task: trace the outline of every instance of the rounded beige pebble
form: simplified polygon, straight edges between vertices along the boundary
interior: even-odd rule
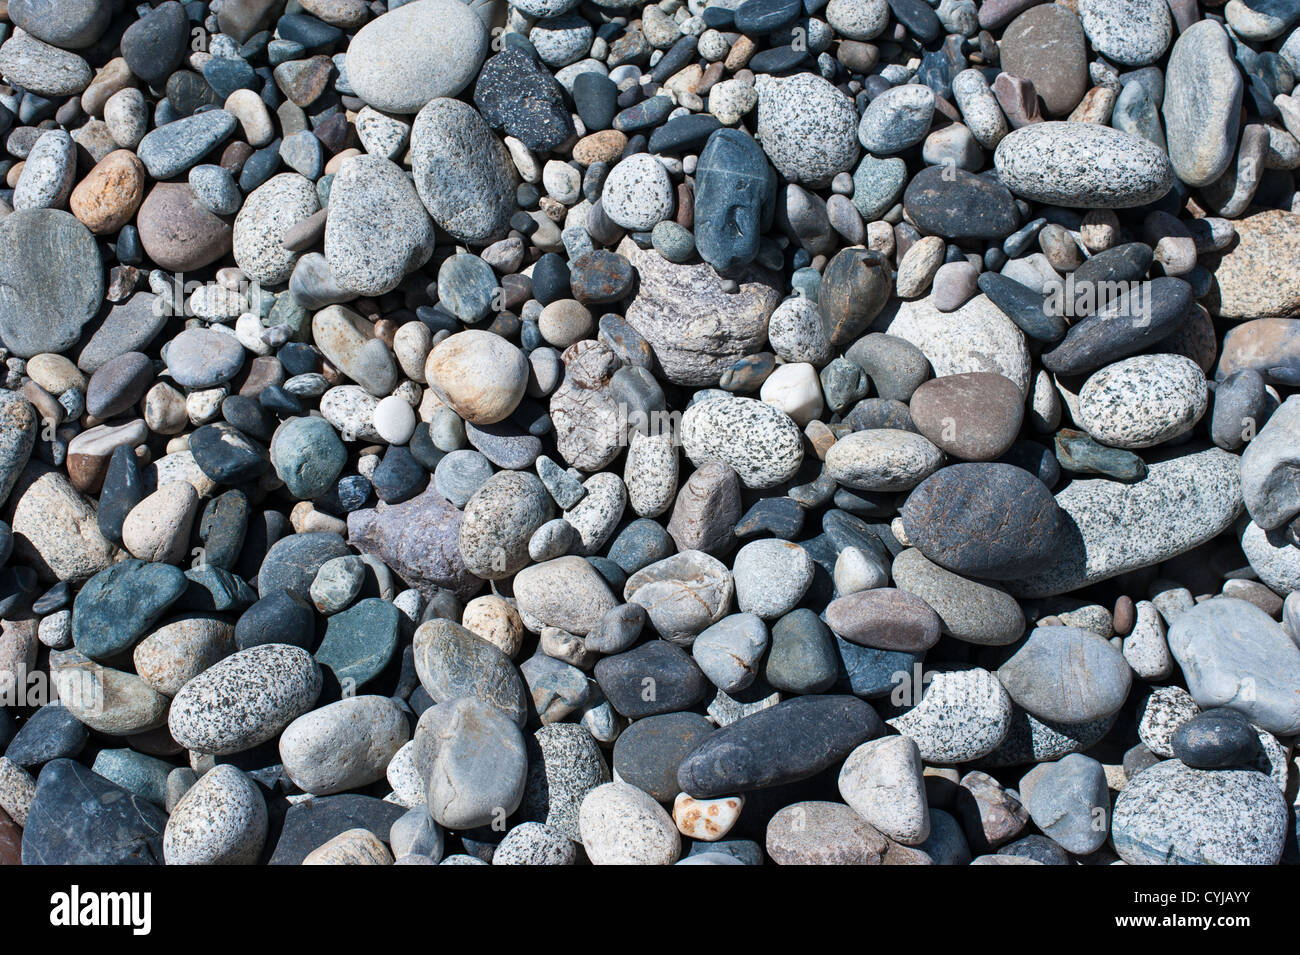
[[[592,789],[585,797],[579,811],[579,827],[581,838],[590,860],[594,865],[670,865],[677,861],[681,850],[680,834],[672,819],[660,804],[644,791],[625,783],[611,782]]]
[[[302,865],[389,865],[395,862],[387,846],[368,830],[357,828],[341,833],[308,854],[303,860]]]
[[[207,772],[185,792],[173,809],[164,830],[163,847],[165,863],[169,865],[252,865],[258,862],[267,838],[268,816],[265,801],[258,788],[242,771],[230,764],[221,764]]]
[[[425,367],[426,380],[436,393],[465,420],[480,426],[500,422],[515,410],[524,395],[528,380],[529,365],[524,353],[501,336],[481,330],[468,330],[451,335],[430,352]]]
[[[518,611],[502,597],[491,594],[474,598],[465,605],[462,616],[462,626],[495,646],[512,659],[521,649],[525,627]]]
[[[132,555],[143,561],[178,564],[186,557],[190,530],[198,509],[199,498],[193,486],[185,481],[175,481],[161,487],[146,497],[128,513],[122,526],[123,544]]]

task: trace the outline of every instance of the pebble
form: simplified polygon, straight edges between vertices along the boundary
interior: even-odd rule
[[[1245,770],[1208,771],[1188,767],[1172,759],[1151,767],[1131,779],[1115,802],[1112,823],[1114,845],[1121,858],[1130,864],[1275,864],[1281,854],[1285,835],[1286,807],[1276,786],[1263,774]]]
[[[0,199],[0,504],[0,672],[48,677],[62,703],[0,713],[0,861],[381,864],[771,863],[992,864],[1281,861],[1291,738],[1299,502],[1288,487],[1300,300],[1292,193],[1300,54],[1293,4],[1010,0],[749,0],[709,6],[522,0],[492,12],[447,0],[97,4],[82,0],[9,0],[0,47],[7,190]]]

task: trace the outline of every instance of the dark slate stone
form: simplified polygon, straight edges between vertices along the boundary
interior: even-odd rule
[[[1066,334],[1067,324],[1063,316],[1049,310],[1047,297],[1017,281],[997,272],[985,271],[978,278],[977,285],[993,304],[1005,314],[1031,339],[1048,344],[1055,344]]]
[[[803,13],[803,0],[745,0],[734,10],[734,21],[735,29],[751,36],[763,36],[783,30],[793,26]]]
[[[55,759],[78,757],[89,739],[89,729],[58,702],[38,707],[24,723],[7,747],[4,756],[23,768],[31,770]]]
[[[891,272],[887,258],[877,252],[860,248],[845,248],[836,254],[826,266],[819,288],[818,300],[827,337],[838,348],[843,348],[861,336],[880,313],[892,292]]]
[[[412,455],[423,468],[431,473],[435,471],[439,463],[446,453],[434,445],[428,423],[418,422],[411,438],[407,445]]]
[[[904,208],[910,218],[923,232],[938,235],[948,239],[1003,239],[1018,227],[1019,212],[1012,194],[1003,186],[960,169],[951,169],[946,166],[929,166],[915,175],[905,191],[903,200]]]
[[[95,315],[103,301],[104,285],[103,266],[99,248],[89,230],[69,213],[54,209],[22,209],[0,218],[0,247],[6,251],[0,258],[0,286],[6,290],[0,298],[0,341],[14,355],[25,358],[44,352],[63,352],[76,343],[85,324]]]
[[[1012,465],[1020,468],[1035,476],[1050,489],[1054,488],[1060,479],[1061,467],[1053,450],[1035,441],[1017,441],[999,458],[998,462]]]
[[[179,568],[163,563],[147,563],[131,557],[98,573],[88,580],[74,601],[71,634],[78,651],[93,659],[102,660],[129,650],[183,593],[186,587],[186,578]]]
[[[1147,467],[1141,457],[1130,451],[1101,445],[1084,432],[1062,428],[1054,437],[1056,458],[1061,468],[1072,473],[1099,474],[1123,481],[1137,481],[1147,477]]]
[[[220,106],[224,101],[217,94],[203,76],[188,70],[178,70],[168,77],[165,88],[167,100],[178,115],[182,117],[191,115],[197,110],[206,106]]]
[[[269,548],[258,572],[257,591],[264,596],[279,590],[289,590],[305,598],[309,596],[310,586],[321,565],[330,559],[352,553],[340,535],[327,532],[312,532],[300,534],[291,534],[275,541]]]
[[[517,48],[508,48],[488,59],[482,68],[474,90],[474,103],[490,126],[518,139],[531,149],[549,151],[564,142],[575,133],[570,113],[565,103],[562,89],[551,73],[530,54]]]
[[[24,865],[140,865],[163,864],[162,838],[168,815],[160,808],[69,759],[57,759],[47,764],[38,777],[35,795],[23,833],[22,860]]]
[[[765,497],[758,500],[744,514],[734,529],[735,536],[742,539],[768,534],[779,539],[791,540],[799,534],[804,524],[804,508],[790,497]]]
[[[1057,347],[1041,355],[1044,367],[1059,375],[1085,374],[1139,351],[1170,336],[1183,326],[1193,302],[1191,286],[1180,278],[1162,276],[1136,286],[1128,286],[1104,307],[1074,324]]]
[[[740,130],[726,129],[713,132],[699,157],[695,181],[694,231],[696,246],[701,258],[720,271],[752,263],[757,254],[761,237],[770,228],[775,211],[777,179],[761,148],[748,134]]]
[[[579,116],[590,133],[610,129],[617,109],[618,88],[607,76],[594,72],[583,72],[576,77],[573,84],[573,97]]]
[[[569,273],[569,283],[573,298],[589,306],[617,302],[630,292],[636,276],[630,262],[620,254],[602,249],[596,249],[582,254],[572,261]]]
[[[898,684],[898,673],[913,674],[913,669],[923,658],[923,654],[863,647],[833,635],[840,660],[840,668],[834,689],[870,699],[890,695]]]
[[[203,559],[208,564],[227,570],[233,569],[242,548],[248,524],[249,504],[246,494],[238,490],[229,490],[212,499],[205,507],[199,521],[199,536],[204,546]]]
[[[665,95],[657,95],[621,110],[614,118],[612,127],[627,134],[660,125],[676,107],[672,99]]]
[[[189,448],[196,464],[205,475],[219,484],[244,484],[258,479],[270,466],[268,451],[238,429],[221,421],[201,426],[190,435]]]
[[[651,79],[657,83],[662,83],[678,72],[696,59],[698,39],[694,36],[688,34],[677,39],[650,71]]]
[[[844,423],[854,431],[881,429],[895,429],[919,433],[912,419],[907,405],[895,399],[877,398],[868,398],[858,402],[844,419]]]
[[[274,434],[277,423],[274,417],[263,408],[258,400],[245,395],[234,394],[224,399],[221,404],[221,413],[226,422],[246,435],[263,442],[269,442]]]
[[[202,69],[203,76],[218,98],[218,102],[223,102],[230,94],[239,89],[257,89],[258,78],[251,65],[241,59],[219,56],[211,59]]]
[[[682,760],[716,727],[705,717],[696,713],[680,712],[656,715],[635,721],[618,736],[613,749],[613,767],[622,781],[643,790],[660,802],[671,802],[678,794],[678,769]]]
[[[687,709],[701,702],[709,692],[711,686],[691,657],[679,647],[662,640],[652,640],[632,650],[601,659],[593,668],[596,681],[615,710],[632,719]]]
[[[189,49],[190,33],[189,21],[183,6],[175,0],[168,0],[129,26],[121,38],[121,53],[132,73],[151,85],[158,86],[178,67]]]
[[[330,617],[323,640],[314,657],[322,667],[330,670],[346,693],[363,686],[381,673],[391,660],[397,645],[401,612],[391,602],[378,598],[365,598],[345,610]]]
[[[257,599],[257,592],[241,577],[212,564],[200,563],[184,572],[188,583],[186,590],[172,608],[177,611],[222,612],[237,613],[252,605]]]
[[[943,27],[938,17],[932,8],[921,0],[888,0],[888,5],[895,18],[915,36],[926,44],[932,42],[942,35]]]
[[[41,596],[33,602],[32,609],[35,614],[42,616],[54,613],[69,606],[73,598],[72,588],[68,581],[60,581],[49,589]]]
[[[1143,278],[1151,266],[1153,259],[1153,252],[1150,246],[1136,241],[1119,245],[1099,252],[1086,260],[1072,273],[1076,314],[1084,314],[1079,308],[1086,296],[1092,297],[1095,308],[1096,298],[1096,286],[1104,282],[1130,282]]]
[[[371,480],[377,496],[387,504],[396,504],[409,500],[425,488],[429,475],[405,446],[391,446],[373,473]]]
[[[532,276],[533,297],[544,306],[555,301],[570,297],[570,271],[565,258],[555,253],[544,253],[534,265]]]
[[[1049,563],[1059,548],[1068,520],[1043,482],[1016,466],[992,463],[961,463],[939,470],[913,489],[901,511],[905,530],[913,545],[932,561],[960,575],[998,580],[1015,579]]]
[[[1192,768],[1208,770],[1252,766],[1263,754],[1257,733],[1246,718],[1236,711],[1226,708],[1218,708],[1202,712],[1180,726],[1173,734],[1172,745],[1175,757]]]
[[[798,694],[815,694],[824,692],[835,684],[840,669],[840,660],[831,631],[815,612],[806,608],[799,608],[783,616],[771,626],[771,646],[765,662],[763,676],[772,687],[781,691]]]
[[[270,643],[287,643],[309,650],[314,641],[315,629],[315,613],[309,602],[301,595],[284,590],[277,590],[264,596],[252,605],[240,616],[235,628],[235,642],[239,650]]]
[[[678,117],[655,129],[649,138],[648,147],[650,152],[655,153],[674,154],[695,151],[702,147],[714,132],[721,128],[720,120],[710,114],[692,114]]]
[[[746,716],[706,737],[681,763],[678,774],[679,789],[697,798],[709,798],[767,788],[806,779],[840,761],[861,743],[882,735],[884,724],[870,704],[851,696],[831,695],[798,697]]]
[[[300,14],[288,14],[280,18],[276,26],[276,31],[281,39],[299,43],[307,50],[311,50],[331,46],[343,38],[343,31],[311,16]]]
[[[758,52],[750,59],[748,67],[757,74],[782,75],[799,71],[812,64],[812,59],[805,48],[796,48],[792,46],[779,46]]]
[[[314,798],[292,805],[285,815],[282,829],[274,851],[269,861],[270,865],[300,865],[309,853],[343,832],[356,828],[367,829],[382,841],[387,842],[392,825],[407,811],[404,807],[372,797],[354,794],[341,794]]]
[[[1211,439],[1218,447],[1238,452],[1247,442],[1247,438],[1261,429],[1268,420],[1271,401],[1263,376],[1253,368],[1243,368],[1230,374],[1214,387],[1210,432]]]
[[[649,518],[641,518],[631,522],[618,533],[608,550],[608,558],[629,575],[675,552],[676,547],[671,537],[661,524]]]

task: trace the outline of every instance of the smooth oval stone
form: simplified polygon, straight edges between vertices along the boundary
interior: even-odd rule
[[[1162,276],[1135,286],[1122,287],[1122,280],[1099,279],[1091,286],[1104,301],[1099,301],[1094,315],[1063,302],[1062,290],[1053,290],[1044,307],[1052,310],[1054,301],[1064,306],[1060,313],[1083,314],[1083,318],[1073,324],[1060,344],[1042,355],[1043,366],[1059,375],[1083,374],[1142,350],[1168,337],[1184,325],[1193,302],[1191,286],[1181,278]],[[1073,286],[1078,294],[1089,279],[1081,279],[1076,272]]]
[[[416,731],[416,766],[427,785],[429,813],[438,824],[453,829],[467,829],[490,824],[495,817],[512,814],[519,806],[524,794],[527,770],[527,756],[524,737],[516,723],[489,703],[470,697],[449,700],[427,710]]]
[[[699,157],[695,177],[694,236],[699,256],[717,269],[723,270],[751,263],[758,253],[760,239],[770,226],[775,207],[776,175],[757,143],[742,130],[720,129],[711,134]]]
[[[908,341],[922,352],[929,361],[936,377],[974,371],[995,372],[1011,379],[1026,396],[1030,390],[1032,363],[1023,331],[984,295],[978,295],[953,312],[941,312],[935,307],[932,297],[902,302],[883,330],[890,335]]]
[[[679,712],[655,715],[636,720],[621,733],[615,742],[613,752],[613,767],[622,781],[641,789],[660,802],[671,801],[679,792],[678,769],[683,759],[706,737],[716,729],[708,719],[696,713]]]
[[[1019,15],[1008,25],[1000,43],[1000,65],[1004,71],[1033,83],[1035,91],[1042,99],[1048,115],[1054,117],[1068,114],[1081,100],[1088,86],[1087,53],[1083,29],[1076,12],[1058,3],[1033,6]]]
[[[174,740],[193,751],[222,755],[241,752],[274,738],[295,719],[312,708],[321,692],[321,671],[306,650],[285,644],[269,644],[239,651],[190,680],[173,699],[167,723]]]
[[[168,815],[159,807],[70,759],[56,759],[46,765],[39,775],[22,838],[22,862],[29,865],[84,865],[161,864],[163,860],[163,834]]]
[[[611,704],[619,713],[633,719],[687,709],[705,699],[709,683],[691,657],[678,647],[663,640],[652,640],[632,650],[601,659],[594,668],[595,680]]]
[[[1109,446],[1134,449],[1151,447],[1177,437],[1194,427],[1206,410],[1208,395],[1203,373],[1194,362],[1181,356],[1159,354],[1137,356],[1104,367],[1089,378],[1080,390],[1076,419],[1094,439]]]
[[[1040,719],[1073,724],[1084,723],[1110,716],[1123,705],[1132,681],[1132,672],[1122,654],[1105,639],[1090,631],[1066,626],[1037,627],[1018,651],[998,671],[998,677],[1016,703]]]
[[[773,815],[766,826],[765,845],[768,854],[780,865],[878,865],[891,845],[890,840],[848,806],[838,802],[806,801],[786,806]]]
[[[1282,736],[1293,735],[1300,726],[1300,707],[1297,680],[1300,651],[1277,622],[1253,604],[1236,598],[1219,598],[1201,603],[1174,618],[1168,634],[1169,648],[1188,681],[1188,688],[1201,708],[1228,706],[1261,727]]]
[[[1174,730],[1171,742],[1174,756],[1187,766],[1198,769],[1221,769],[1252,766],[1260,754],[1260,744],[1257,732],[1243,715],[1235,709],[1220,708],[1201,712]]]
[[[383,777],[386,768],[397,751],[411,737],[404,708],[386,696],[349,696],[300,716],[286,727],[280,737],[278,748],[286,776],[299,788],[314,795],[324,795],[365,786]]]
[[[1189,186],[1202,187],[1214,182],[1227,170],[1235,153],[1243,94],[1243,81],[1234,61],[1231,41],[1221,24],[1213,20],[1201,20],[1185,28],[1174,43],[1167,63],[1162,113],[1166,127],[1169,158],[1178,177]]]
[[[826,626],[811,609],[799,608],[778,619],[771,629],[771,647],[764,665],[763,678],[775,689],[798,694],[816,694],[831,688],[836,681],[839,662],[834,639]]]
[[[871,705],[854,697],[831,695],[801,697],[783,702],[741,718],[705,738],[679,766],[678,781],[681,790],[696,798],[710,798],[776,786],[805,779],[838,762],[858,745],[883,733],[883,724]]]
[[[1140,138],[1097,123],[1075,122],[1044,122],[1016,129],[1000,141],[994,156],[999,180],[1015,194],[1042,203],[1080,208],[1131,208],[1154,202],[1166,194],[1173,185],[1174,172],[1162,149]]]
[[[178,384],[191,389],[207,389],[228,381],[236,375],[243,366],[244,350],[235,336],[203,328],[190,328],[183,331],[168,343],[163,356],[172,377]]]
[[[932,561],[959,574],[997,580],[1015,579],[1054,555],[1067,520],[1046,486],[1030,473],[1006,464],[959,464],[941,470],[918,485],[902,508],[903,525],[910,541]]]
[[[905,191],[903,199],[904,208],[911,220],[924,232],[950,239],[1002,239],[1014,232],[1019,224],[1019,214],[1013,197],[1006,187],[960,169],[930,165],[915,175]]]
[[[304,598],[309,598],[311,584],[322,565],[333,558],[345,556],[350,553],[343,539],[337,534],[325,532],[310,532],[290,535],[278,540],[269,548],[258,572],[257,589],[260,595],[267,595],[279,590],[286,590]]]
[[[92,659],[105,660],[130,650],[135,644],[185,591],[186,581],[180,568],[160,563],[147,563],[131,558],[101,571],[85,583],[73,604],[72,636],[77,649]]]
[[[896,428],[883,427],[853,432],[833,444],[826,455],[826,473],[839,484],[860,491],[885,492],[910,490],[941,466],[944,460],[943,453],[923,436]]]
[[[921,652],[933,646],[940,638],[941,622],[939,616],[923,599],[909,592],[892,588],[880,588],[858,592],[833,600],[825,609],[825,621],[837,635],[859,645],[885,650],[913,652]]]
[[[21,209],[0,219],[0,244],[7,252],[0,260],[0,286],[6,290],[0,297],[0,340],[11,353],[25,359],[41,353],[60,353],[71,347],[80,336],[83,326],[94,316],[103,300],[104,288],[103,266],[99,250],[89,230],[70,214],[56,209]]]
[[[277,475],[284,483],[290,494],[299,499],[308,500],[324,494],[337,480],[346,460],[346,449],[335,431],[324,418],[312,417],[290,418],[277,428],[270,446],[270,459]]]
[[[437,619],[422,623],[416,630],[413,643],[414,661],[421,685],[435,702],[443,702],[466,696],[472,696],[494,706],[517,725],[523,726],[528,714],[528,696],[523,679],[509,657],[491,643],[449,620]]]
[[[748,398],[721,398],[697,403],[688,408],[681,418],[681,440],[687,457],[700,468],[709,460],[720,460],[732,468],[742,483],[751,488],[768,488],[790,479],[803,461],[802,438],[798,428],[788,415],[766,403]]]
[[[504,236],[515,207],[514,197],[516,174],[506,149],[477,111],[469,104],[447,98],[436,98],[429,101],[416,117],[411,134],[411,156],[413,176],[418,194],[435,222],[458,239],[475,245],[486,244]]]
[[[4,752],[4,757],[20,767],[33,770],[56,758],[76,758],[84,748],[89,738],[89,730],[67,707],[57,703],[50,703],[36,709],[9,742]]]
[[[472,82],[489,51],[488,31],[480,19],[455,0],[421,0],[395,7],[360,29],[348,45],[348,79],[357,96],[376,109],[404,114],[414,113],[435,97],[455,96]]]
[[[1019,597],[1040,597],[1069,592],[1130,570],[1156,564],[1205,543],[1231,525],[1243,507],[1238,456],[1216,448],[1161,457],[1148,463],[1147,477],[1131,483],[1104,479],[1076,479],[1055,497],[1065,516],[1053,552],[1039,569],[1007,584],[1007,590]]]
[[[176,803],[169,818],[164,837],[164,851],[167,863],[174,865],[256,864],[260,859],[267,835],[268,817],[265,800],[256,783],[232,764],[222,764],[205,773]]]
[[[1131,778],[1116,800],[1111,822],[1114,845],[1121,858],[1130,864],[1275,865],[1281,855],[1286,837],[1288,809],[1277,785],[1263,773],[1240,770],[1205,771],[1188,767],[1175,759],[1152,766]]]
[[[975,372],[941,377],[922,383],[914,392],[909,403],[909,411],[918,431],[946,453],[967,461],[987,461],[998,457],[1010,447],[1018,435],[1023,416],[1024,400],[1016,384],[998,373]]]
[[[890,572],[898,588],[916,594],[939,615],[943,632],[970,643],[997,646],[1013,643],[1023,635],[1025,627],[1024,614],[1015,598],[999,588],[959,576],[931,562],[918,549],[912,548],[899,553]]]
[[[1110,801],[1104,768],[1097,760],[1075,752],[1054,763],[1042,763],[1021,779],[1019,791],[1033,821],[1047,835],[1072,854],[1085,855],[1097,850],[1105,843],[1107,835],[1106,827],[1097,823],[1108,816]]]
[[[314,640],[314,614],[310,603],[301,595],[285,590],[277,590],[264,596],[248,608],[240,617],[236,625],[235,636],[236,645],[241,650],[268,643],[285,643],[309,649]]]
[[[588,636],[602,626],[602,619],[616,608],[617,602],[609,587],[590,562],[578,556],[570,555],[531,565],[517,573],[513,582],[513,592],[521,615],[542,627],[557,627],[579,636]]]
[[[843,347],[861,335],[871,324],[884,307],[892,290],[887,260],[879,252],[850,248],[839,251],[827,265],[819,286],[817,299],[826,336],[835,347]]]

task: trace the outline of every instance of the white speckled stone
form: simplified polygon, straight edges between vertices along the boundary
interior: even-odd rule
[[[672,865],[681,853],[680,835],[670,816],[651,796],[639,789],[624,783],[610,782],[591,790],[583,800],[579,814],[581,840],[592,863],[596,865]]]
[[[1196,363],[1183,356],[1164,354],[1135,356],[1104,367],[1089,377],[1079,392],[1076,420],[1097,442],[1114,447],[1136,449],[1152,447],[1179,436],[1194,427],[1206,411],[1208,392],[1204,374]]]
[[[258,863],[267,836],[268,818],[265,801],[256,784],[233,764],[220,764],[207,772],[183,795],[172,811],[164,831],[163,846],[165,860],[167,865],[249,865]]]

